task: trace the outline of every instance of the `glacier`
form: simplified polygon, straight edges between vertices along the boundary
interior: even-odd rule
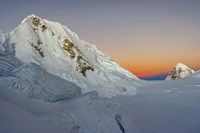
[[[100,97],[96,91],[85,93],[82,96],[71,99],[67,99],[52,103],[51,104],[28,98],[20,93],[17,93],[15,90],[0,86],[0,103],[1,109],[0,118],[0,132],[7,132],[11,133],[24,132],[37,132],[60,133],[98,133],[102,132],[107,133],[122,133],[123,130],[126,133],[194,133],[199,133],[200,129],[199,125],[200,121],[200,107],[199,103],[200,97],[200,78],[186,78],[184,79],[169,81],[149,81],[145,83],[137,89],[137,94],[134,96],[118,96],[111,98]]]
[[[15,48],[13,44],[9,42],[5,35],[1,34],[2,38],[4,35],[5,39],[1,41],[0,46],[1,47],[0,54],[0,85],[8,88],[17,90],[27,96],[35,99],[42,100],[48,102],[54,102],[62,100],[68,98],[72,98],[80,95],[81,93],[81,88],[74,84],[59,77],[46,72],[46,70],[42,68],[38,65],[34,63],[29,63],[25,64],[19,60],[15,57]]]

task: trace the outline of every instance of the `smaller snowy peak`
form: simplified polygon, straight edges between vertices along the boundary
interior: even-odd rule
[[[195,71],[185,65],[181,63],[177,63],[177,64],[169,74],[166,78],[166,80],[172,80],[184,78],[194,73],[195,73]]]

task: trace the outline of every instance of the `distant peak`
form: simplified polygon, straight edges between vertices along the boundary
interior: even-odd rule
[[[183,78],[194,73],[195,71],[190,68],[184,64],[182,63],[177,63],[176,65],[167,77],[166,79],[169,80],[170,79],[175,80],[173,79],[178,79]]]
[[[181,63],[177,63],[176,66],[187,66],[185,64]]]
[[[185,65],[182,63],[177,63],[176,66],[181,65]]]

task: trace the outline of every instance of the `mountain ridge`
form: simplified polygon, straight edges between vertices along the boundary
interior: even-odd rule
[[[108,56],[102,52],[97,49],[95,45],[90,44],[82,40],[80,40],[77,34],[73,32],[65,26],[57,22],[52,22],[41,18],[35,15],[30,15],[25,18],[9,35],[10,42],[15,44],[16,57],[24,63],[35,63],[39,65],[50,73],[72,82],[76,84],[81,87],[83,92],[87,92],[91,90],[97,90],[101,95],[108,96],[123,94],[135,94],[135,86],[139,85],[141,81],[134,75],[130,72],[121,67],[120,65],[115,62]]]

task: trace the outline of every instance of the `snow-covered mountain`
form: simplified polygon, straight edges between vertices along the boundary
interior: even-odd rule
[[[178,63],[173,69],[170,73],[166,78],[166,80],[172,80],[184,78],[194,73],[195,73],[195,71],[185,65],[181,63]]]
[[[9,43],[13,43],[15,50],[15,57],[24,63],[35,63],[39,65],[50,73],[58,76],[64,79],[72,82],[76,84],[82,88],[81,92],[87,92],[93,90],[95,90],[99,92],[101,96],[112,96],[122,94],[127,94],[131,95],[135,94],[135,87],[141,82],[136,76],[124,69],[106,55],[100,51],[93,45],[79,39],[77,35],[65,26],[61,24],[56,22],[52,22],[41,18],[34,15],[32,15],[25,18],[18,27],[13,30],[8,36]]]
[[[76,96],[80,96],[81,92],[81,88],[76,85],[57,76],[53,75],[49,73],[44,69],[43,69],[38,65],[34,63],[29,63],[25,64],[19,60],[15,57],[15,48],[13,44],[8,42],[8,40],[5,34],[1,33],[0,34],[0,86],[16,90],[29,97],[43,101],[50,102],[54,102],[76,97]]]

